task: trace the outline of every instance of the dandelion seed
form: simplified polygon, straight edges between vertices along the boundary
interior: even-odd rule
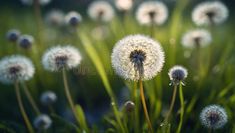
[[[118,41],[113,49],[113,52],[111,57],[112,59],[112,64],[117,74],[126,79],[137,81],[141,79],[143,80],[147,80],[151,79],[155,76],[156,76],[158,72],[160,72],[163,66],[164,62],[164,53],[159,43],[148,37],[141,35],[130,35]]]
[[[10,84],[15,82],[16,81],[25,81],[29,80],[33,77],[35,70],[35,69],[30,59],[27,58],[23,56],[17,55],[12,55],[14,56],[10,56],[3,58],[0,62],[0,81],[5,84]]]
[[[50,91],[47,91],[43,93],[42,94],[40,98],[41,103],[46,106],[51,105],[56,102],[57,98],[57,96],[54,92]]]
[[[8,31],[6,35],[7,40],[11,41],[12,42],[16,42],[18,39],[20,35],[20,31],[15,29],[12,29]]]
[[[78,13],[74,11],[72,11],[68,13],[65,18],[67,24],[71,26],[77,26],[81,23],[82,19],[82,16]]]
[[[125,106],[125,111],[128,113],[134,112],[133,111],[135,107],[135,104],[131,101],[127,101],[126,103],[125,101],[124,108]]]
[[[52,122],[51,118],[47,115],[46,114],[42,114],[37,117],[36,118],[34,121],[34,124],[35,128],[40,129],[38,130],[43,130],[47,129],[51,126]]]
[[[229,12],[226,6],[222,3],[218,1],[215,1],[211,2],[204,2],[200,4],[193,10],[192,15],[192,19],[195,24],[200,26],[203,25],[207,25],[220,24],[224,22],[228,17],[228,14]]]
[[[151,24],[161,25],[167,20],[168,16],[168,10],[166,6],[162,2],[156,1],[146,1],[148,2],[143,2],[138,8],[136,14],[136,18],[139,23],[143,25],[153,25]]]
[[[208,128],[213,129],[217,129],[221,128],[227,123],[228,119],[227,113],[226,112],[221,106],[217,105],[210,105],[206,107],[202,110],[202,111],[200,115],[200,118],[202,125]]]
[[[80,63],[82,58],[79,51],[74,47],[70,46],[57,46],[50,49],[45,52],[42,58],[42,63],[45,69],[49,71],[58,71],[62,69],[71,69],[77,67]]]
[[[91,19],[104,22],[108,22],[111,21],[114,16],[114,10],[113,8],[108,2],[104,1],[96,1],[92,3],[91,2],[91,6],[90,4],[88,10],[88,15],[89,15]]]
[[[171,81],[171,84],[176,85],[177,85],[186,78],[188,74],[187,69],[181,66],[175,65],[177,66],[172,67],[169,71],[168,74]]]
[[[64,13],[62,11],[58,10],[52,10],[46,14],[45,19],[46,23],[50,25],[51,26],[60,26],[64,25],[65,21],[64,23]]]
[[[23,3],[22,4],[29,6],[31,6],[33,4],[34,0],[19,0]],[[39,0],[39,4],[43,6],[48,4],[53,0]]]
[[[127,11],[131,9],[133,5],[133,0],[115,0],[115,4],[117,8],[121,11]]]
[[[182,41],[182,45],[189,48],[193,48],[198,47],[198,48],[200,47],[204,47],[210,44],[212,40],[211,34],[206,30],[202,29],[195,29],[197,30],[192,30],[188,32],[183,36]]]
[[[17,41],[19,46],[22,48],[27,49],[31,48],[33,43],[34,43],[34,39],[33,36],[29,35],[21,35],[18,40],[19,41]]]

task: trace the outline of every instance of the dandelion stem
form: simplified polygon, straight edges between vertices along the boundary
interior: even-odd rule
[[[182,126],[183,122],[184,108],[184,99],[182,87],[182,82],[180,82],[179,87],[179,94],[181,107],[180,116],[180,122],[178,126],[177,133],[180,133],[181,131]]]
[[[37,27],[38,36],[39,38],[38,37],[39,41],[39,45],[41,42],[42,33],[41,35],[42,27],[42,23],[41,12],[39,0],[34,0],[34,4],[33,2],[34,6],[34,10],[35,16]]]
[[[177,91],[177,85],[174,85],[173,95],[172,98],[169,111],[168,112],[164,121],[166,123],[168,123],[168,120],[171,113],[173,109],[176,97]]]
[[[144,111],[146,119],[148,124],[149,130],[151,133],[155,133],[153,131],[152,125],[148,114],[147,106],[146,105],[144,93],[142,80],[140,78],[139,82],[140,88],[140,94],[141,98]]]
[[[154,28],[155,24],[154,26],[154,22],[152,22],[150,28],[150,36],[153,37],[154,37],[155,33],[155,29]]]
[[[40,115],[41,114],[39,109],[36,104],[33,98],[32,97],[32,96],[27,87],[25,84],[26,83],[22,83],[23,88],[24,92],[26,95],[26,96],[28,99],[34,110],[37,115]]]
[[[133,99],[135,103],[135,107],[134,114],[135,112],[134,117],[135,128],[133,129],[135,129],[135,133],[139,133],[140,130],[138,129],[139,127],[139,102],[138,98],[139,100],[137,93],[137,85],[138,87],[137,83],[139,82],[134,82],[133,97]]]
[[[68,83],[66,75],[66,71],[64,68],[62,71],[63,80],[64,84],[64,88],[67,100],[68,100],[69,104],[76,119],[79,124],[79,119],[77,115],[73,101],[71,96],[71,92],[70,94]]]
[[[34,133],[33,127],[32,126],[27,115],[25,111],[21,97],[19,85],[17,81],[14,83],[16,95],[19,107],[23,118],[27,127],[29,132],[32,133]]]

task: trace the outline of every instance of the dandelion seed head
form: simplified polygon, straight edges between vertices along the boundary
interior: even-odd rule
[[[22,4],[30,6],[33,5],[34,0],[21,0]],[[39,0],[39,4],[43,6],[48,4],[53,0]]]
[[[16,42],[18,39],[20,35],[20,31],[15,29],[12,29],[8,31],[6,35],[7,40],[11,41],[12,42]]]
[[[82,16],[78,13],[74,11],[72,11],[68,13],[65,18],[67,24],[73,26],[78,26],[82,21]]]
[[[88,15],[89,15],[91,19],[104,22],[108,22],[111,21],[114,16],[115,12],[114,14],[114,10],[113,8],[108,2],[104,1],[95,1],[91,3],[88,8]]]
[[[170,79],[172,83],[172,84],[177,85],[186,78],[188,74],[187,69],[181,66],[177,65],[175,66],[174,66],[169,70],[168,74]]]
[[[202,111],[200,115],[200,118],[202,125],[208,128],[214,129],[218,129],[223,127],[227,122],[228,121],[228,117],[226,112],[221,106],[217,105],[210,105],[206,107],[202,110]]]
[[[98,40],[102,40],[108,37],[109,33],[109,30],[107,26],[98,26],[94,28],[93,28],[91,32],[91,36],[95,39]]]
[[[155,41],[152,39],[143,35],[129,35],[118,41],[113,49],[112,56],[111,55],[112,65],[117,74],[125,79],[133,80],[134,81],[138,81],[139,79],[146,80],[152,79],[153,77],[157,75],[158,72],[160,72],[163,66],[164,62],[164,53],[161,47],[159,42]]]
[[[134,112],[133,111],[135,107],[135,106],[134,102],[130,101],[126,101],[128,102],[125,102],[124,107],[125,107],[125,111],[128,113]]]
[[[202,29],[195,29],[197,30],[192,30],[188,32],[185,34],[184,35],[182,39],[182,45],[185,47],[191,48],[200,47],[204,47],[210,44],[212,40],[212,38],[210,32],[206,31],[208,30]]]
[[[51,118],[47,115],[46,114],[42,114],[38,116],[35,118],[33,125],[34,123],[34,127],[40,130],[44,130],[49,128],[51,126],[52,122]]]
[[[52,26],[60,26],[64,25],[65,21],[64,20],[64,13],[62,11],[58,10],[52,10],[46,14],[45,19],[46,23]]]
[[[23,56],[19,55],[11,55],[13,56],[8,56],[3,58],[0,62],[0,81],[5,84],[10,84],[15,82],[16,81],[26,81],[30,80],[33,76],[35,72],[35,70],[34,66],[31,61],[31,60]]]
[[[218,1],[215,1],[211,2],[204,2],[200,4],[193,10],[192,15],[192,19],[195,24],[199,26],[203,25],[220,24],[224,22],[228,17],[229,12],[226,6],[222,3]]]
[[[71,69],[77,67],[80,63],[82,58],[79,51],[74,47],[70,46],[57,46],[50,49],[45,52],[42,58],[42,63],[45,69],[49,71],[58,71],[62,69]]]
[[[133,5],[133,0],[115,0],[115,4],[117,8],[121,11],[127,11],[131,9]]]
[[[21,35],[18,40],[19,41],[17,41],[19,46],[22,48],[27,49],[31,48],[33,43],[34,43],[34,39],[33,36],[29,35]]]
[[[57,96],[54,92],[50,91],[47,91],[43,93],[42,94],[40,98],[41,103],[46,106],[51,105],[56,102],[57,98]]]
[[[168,16],[168,10],[166,6],[162,2],[156,1],[146,1],[148,2],[143,2],[138,8],[136,14],[136,18],[139,23],[143,25],[150,25],[152,24],[161,25],[167,20]]]

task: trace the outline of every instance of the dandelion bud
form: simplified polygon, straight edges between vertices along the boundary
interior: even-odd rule
[[[18,39],[20,35],[20,31],[15,29],[11,29],[13,30],[9,30],[6,35],[6,37],[9,41],[14,42],[16,42]]]
[[[171,82],[171,84],[176,85],[177,85],[186,78],[188,74],[187,69],[184,68],[184,67],[176,65],[177,66],[172,67],[169,71],[168,74],[170,78]]]
[[[54,92],[50,91],[45,91],[47,92],[44,92],[41,96],[40,100],[42,104],[47,106],[52,104],[56,102],[57,98],[56,94]]]
[[[226,111],[220,106],[218,105],[210,105],[206,107],[202,110],[202,111],[200,115],[200,118],[202,125],[208,128],[213,129],[217,129],[221,128],[226,124],[228,120],[226,119],[228,119]]]
[[[65,18],[67,24],[71,26],[77,26],[81,23],[82,19],[82,16],[78,13],[74,11],[73,11],[69,13],[68,13]]]
[[[124,105],[125,111],[128,113],[134,112],[133,111],[135,107],[135,104],[131,101],[127,101]]]
[[[34,121],[34,123],[33,123],[36,129],[37,128],[39,130],[43,130],[47,129],[51,126],[52,122],[51,118],[47,115],[45,114],[41,114],[43,115],[40,115],[37,117],[36,118]]]
[[[27,49],[31,48],[33,43],[34,43],[34,38],[30,35],[24,35],[20,36],[20,38],[18,40],[18,45],[22,48]]]

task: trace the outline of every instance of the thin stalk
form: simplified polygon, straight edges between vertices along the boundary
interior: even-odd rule
[[[139,127],[139,99],[137,93],[137,85],[138,87],[137,82],[134,82],[133,95],[133,100],[135,103],[134,118],[134,125],[135,129],[134,127],[135,133],[139,133],[140,130],[139,129],[140,125]]]
[[[174,85],[173,95],[172,98],[169,111],[168,112],[164,121],[167,125],[168,121],[168,120],[171,113],[173,109],[176,97],[177,91],[177,85]]]
[[[182,83],[180,81],[179,88],[179,94],[181,107],[180,116],[180,122],[178,126],[177,133],[180,133],[181,131],[182,126],[183,122],[184,108],[184,99],[182,87]]]
[[[22,83],[23,88],[24,92],[25,93],[27,98],[32,106],[36,114],[39,115],[41,114],[39,109],[36,104],[33,98],[32,97],[32,96],[27,87],[25,84],[26,83]]]
[[[73,102],[71,94],[69,88],[67,79],[66,74],[66,70],[64,69],[63,68],[62,72],[64,87],[64,88],[66,96],[67,99],[71,108],[76,120],[77,120],[78,124],[79,123],[79,119],[76,112],[75,106]]]
[[[146,105],[144,93],[142,80],[140,78],[139,82],[140,90],[140,94],[141,98],[144,111],[146,119],[148,124],[149,130],[151,133],[154,133],[150,119],[148,113],[147,106]]]
[[[41,31],[42,33],[42,26],[43,28],[42,24],[41,11],[39,0],[34,0],[33,5],[34,3],[33,7],[34,5],[34,12],[37,26],[38,34],[39,44],[41,44],[42,35]]]
[[[16,95],[19,107],[23,118],[28,129],[29,133],[34,133],[34,131],[29,119],[24,108],[23,103],[21,97],[19,85],[17,81],[14,83]]]
[[[155,33],[155,31],[154,27],[154,25],[155,27],[154,22],[152,22],[150,28],[150,37],[154,37]]]

